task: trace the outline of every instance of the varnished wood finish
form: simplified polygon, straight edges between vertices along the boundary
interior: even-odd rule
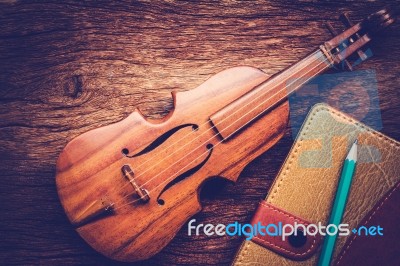
[[[139,112],[135,112],[123,121],[103,129],[93,130],[71,141],[62,152],[57,163],[56,182],[62,205],[72,223],[78,226],[77,231],[95,249],[113,259],[130,262],[149,258],[159,252],[172,238],[187,219],[197,213],[202,208],[198,200],[199,190],[204,182],[214,176],[219,176],[235,182],[246,164],[276,143],[282,136],[288,122],[288,103],[284,100],[309,80],[330,67],[331,50],[322,45],[322,51],[318,50],[285,71],[268,80],[262,71],[249,67],[239,67],[226,70],[214,76],[194,90],[174,95],[175,109],[162,120],[150,122],[145,120]],[[365,35],[341,48],[339,54],[345,59],[365,44]],[[359,25],[352,27],[358,29]]]
[[[283,135],[289,118],[287,97],[317,75],[331,67],[331,48],[321,45],[322,49],[314,52],[293,66],[269,79],[261,70],[249,67],[237,67],[226,70],[212,77],[196,89],[174,95],[174,110],[162,120],[150,122],[144,119],[139,112],[135,112],[121,122],[83,134],[69,143],[60,155],[57,164],[56,182],[62,205],[72,223],[78,226],[77,230],[84,239],[99,252],[113,259],[129,262],[146,259],[156,254],[172,239],[183,224],[202,208],[198,199],[202,183],[216,175],[232,181],[236,180],[246,164],[275,144]],[[364,45],[367,30],[363,34],[357,41],[350,40],[347,46],[337,47],[344,60]],[[359,23],[351,28],[359,29]],[[111,202],[108,206],[102,202]]]
[[[210,118],[213,124],[223,139],[227,139],[246,125],[268,110],[272,109],[275,105],[284,101],[292,93],[302,85],[317,75],[330,67],[330,63],[328,59],[322,52],[318,50],[286,70],[276,74],[273,78],[267,80],[252,90],[241,97],[230,103],[214,114]]]
[[[222,143],[209,121],[209,116],[255,87],[267,78],[266,74],[259,70],[249,67],[238,67],[226,70],[212,77],[196,89],[174,95],[175,108],[165,119],[151,123],[145,120],[139,112],[135,112],[119,123],[85,133],[69,143],[60,155],[57,164],[56,182],[61,201],[70,220],[75,221],[81,213],[95,202],[104,197],[113,203],[114,211],[79,227],[77,231],[95,249],[111,258],[124,261],[134,261],[148,258],[158,252],[166,245],[188,219],[201,209],[198,199],[198,190],[205,181],[214,176],[221,176],[229,180],[236,181],[243,167],[278,141],[282,136],[288,120],[288,103],[284,103],[256,121],[248,128],[227,142]],[[153,150],[142,155],[132,158],[124,156],[123,149],[129,150],[128,156],[137,154],[163,134],[179,126],[193,123],[199,127],[195,131],[191,126],[182,128]],[[149,192],[150,201],[143,203],[135,197],[135,190],[124,176],[121,170],[124,165],[129,165],[134,173],[136,184]],[[209,153],[209,159],[197,172],[164,191],[165,186],[186,171],[195,167],[207,158]],[[163,204],[159,205],[158,198],[162,199]]]
[[[193,2],[122,2],[74,1],[50,2],[2,1],[0,5],[0,158],[0,207],[2,212],[0,222],[0,261],[9,265],[186,265],[229,265],[242,240],[241,236],[229,237],[188,236],[185,225],[169,245],[154,257],[143,262],[125,264],[108,259],[91,248],[75,231],[60,205],[54,179],[57,156],[68,142],[84,132],[120,121],[138,108],[149,118],[158,119],[172,110],[171,90],[185,91],[195,88],[217,72],[236,65],[250,65],[264,70],[269,76],[298,61],[330,36],[323,24],[329,20],[339,30],[341,26],[336,17],[340,12],[349,11],[352,19],[357,22],[386,4],[399,6],[400,1],[383,1],[369,2],[358,0],[353,2],[333,1],[292,3],[294,1],[220,2],[199,1]],[[194,216],[196,223],[225,224],[236,221],[243,223],[249,222],[260,199],[264,198],[293,141],[289,126],[278,144],[252,162],[244,169],[235,185],[214,179],[209,181],[202,189],[201,200],[204,209]],[[383,38],[371,43],[374,56],[356,69],[375,71],[378,84],[378,92],[382,118],[382,132],[396,139],[400,139],[399,77],[400,41],[400,24],[396,22]],[[338,92],[345,92],[347,87],[358,86],[356,82],[349,81]],[[302,115],[307,110],[291,110],[293,116]]]

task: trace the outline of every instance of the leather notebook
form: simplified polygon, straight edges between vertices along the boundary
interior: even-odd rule
[[[342,222],[342,224],[348,224],[349,234],[338,236],[331,264],[336,265],[400,265],[399,234],[400,204],[400,143],[378,132],[325,104],[317,104],[310,111],[286,159],[265,200],[261,201],[252,219],[251,224],[277,224],[281,222],[285,224],[319,224],[324,225],[328,223],[343,163],[350,146],[357,138],[358,142],[358,159],[356,169]],[[280,236],[258,235],[243,242],[234,260],[233,265],[316,265],[322,248],[323,236],[317,231],[315,235],[308,235],[302,238],[290,236],[283,240]],[[376,227],[369,233],[369,227]]]

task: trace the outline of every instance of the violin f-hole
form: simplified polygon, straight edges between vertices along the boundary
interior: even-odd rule
[[[202,168],[209,159],[211,156],[214,146],[214,145],[210,143],[206,145],[206,149],[208,150],[208,153],[205,159],[197,165],[181,174],[167,184],[160,193],[160,194],[157,199],[157,201],[159,205],[163,205],[166,203],[165,202],[161,197],[165,191],[166,191],[173,186],[187,178],[195,173]]]
[[[185,128],[186,127],[192,127],[192,131],[197,131],[199,127],[198,125],[188,123],[190,124],[184,124],[173,128],[166,132],[161,135],[140,151],[135,154],[131,155],[129,155],[129,151],[130,152],[128,148],[123,148],[121,151],[123,155],[129,158],[132,158],[143,155],[153,150],[159,146],[163,143],[175,133],[181,129]]]

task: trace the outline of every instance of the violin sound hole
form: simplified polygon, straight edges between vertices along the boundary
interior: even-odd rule
[[[182,181],[188,177],[192,175],[202,168],[209,159],[212,153],[213,149],[214,146],[211,144],[207,144],[206,147],[208,151],[208,154],[206,158],[201,162],[197,165],[183,173],[178,176],[173,180],[166,185],[161,192],[157,199],[157,203],[158,201],[159,205],[163,205],[165,203],[163,199],[161,199],[162,194],[167,190],[176,184]],[[162,203],[162,204],[160,203],[161,201]]]
[[[122,154],[127,157],[132,158],[145,154],[153,150],[159,146],[163,143],[175,133],[181,129],[188,127],[192,127],[192,131],[197,131],[199,127],[198,125],[194,124],[184,124],[182,125],[181,125],[171,129],[160,136],[143,149],[137,153],[132,155],[129,155],[129,149],[125,148],[122,149]]]

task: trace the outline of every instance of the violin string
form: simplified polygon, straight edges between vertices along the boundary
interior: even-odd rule
[[[149,193],[149,194],[155,190],[166,182],[173,177],[178,173],[184,169],[193,162],[207,153],[207,151],[203,153],[196,158],[187,165],[186,165],[180,169],[173,175],[164,180],[159,184],[147,193]],[[135,199],[135,200],[128,202],[114,209],[115,210],[122,208],[128,205],[132,204],[141,200],[142,199]],[[248,124],[245,124],[241,126],[241,127],[234,131],[235,132],[239,131],[240,130],[245,126]],[[222,143],[223,140],[222,140],[218,142],[214,145],[215,148],[218,144]],[[277,102],[279,102],[286,98],[288,96],[284,96]],[[304,82],[307,82],[313,78],[313,77],[309,78]],[[126,196],[124,197],[118,201],[118,203],[122,200],[128,196]],[[312,70],[313,70],[322,64],[322,63],[313,68]],[[257,116],[250,120],[250,122],[256,118],[259,116]],[[303,86],[301,85],[297,86],[299,87]],[[151,178],[154,179],[155,177]],[[324,60],[327,61],[329,60]]]
[[[161,174],[173,166],[187,157],[187,156],[203,146],[203,144],[194,149],[190,152],[184,157],[183,157],[154,176],[139,187],[141,188],[153,180]],[[286,89],[281,89],[276,93],[262,102],[251,110],[246,113],[240,117],[224,129],[219,132],[222,132],[228,128],[237,121],[250,113],[264,103],[271,99],[276,95],[284,91]],[[163,181],[160,185],[174,176],[189,165],[208,152],[206,151],[200,155],[188,164],[186,165],[176,173],[172,176]],[[311,72],[329,60],[325,59],[323,61],[310,70],[305,73],[304,76]],[[283,97],[270,106],[271,107],[278,103],[289,96],[285,94]],[[291,91],[295,91],[299,87],[300,87],[314,77],[310,77],[303,83],[298,86]],[[207,140],[205,143],[213,139],[213,138],[219,134],[217,133]],[[248,123],[235,130],[233,134],[239,130],[244,126],[248,124]],[[297,79],[286,87],[289,87],[294,84],[298,79]],[[253,121],[258,115],[254,116],[249,122]],[[322,56],[316,58],[315,61],[316,61],[324,57]],[[147,193],[149,193],[160,186],[159,185]],[[223,139],[214,146],[214,147],[219,144],[224,140]],[[121,187],[125,187],[131,183],[128,183]],[[122,200],[130,195],[128,195],[119,200]],[[254,101],[253,99],[251,102],[247,104],[247,105]],[[211,128],[215,128],[215,125],[212,127]],[[263,110],[266,111],[268,110]]]
[[[224,129],[219,132],[222,132],[228,128],[237,121],[251,112],[267,101],[271,99],[276,95],[285,90],[286,89],[282,89],[275,93],[275,94],[264,101],[251,110],[246,113],[232,123]],[[153,180],[161,174],[179,162],[186,158],[187,157],[183,157],[171,165],[170,165],[166,168],[141,185],[140,188],[143,188],[145,185]],[[324,63],[328,61],[329,60],[325,59],[323,61],[310,70],[306,72],[304,76],[305,76]],[[177,172],[178,173],[192,163],[205,154],[208,151],[206,151],[192,161]],[[287,94],[270,106],[271,107],[285,98],[289,96]],[[299,87],[314,77],[310,77],[312,78],[309,78],[303,83],[298,86],[294,89],[292,90],[294,91]],[[199,148],[203,147],[203,144],[194,149],[189,153],[186,156],[192,153]],[[205,142],[207,142],[211,140],[216,136],[219,134],[217,133],[210,138]],[[316,58],[315,61],[320,60],[318,59],[323,58],[323,54],[322,56]],[[126,183],[128,184],[123,185],[121,189],[129,185],[131,183]],[[291,83],[288,87],[289,87],[295,83],[298,79],[295,80],[295,81]],[[248,122],[250,122],[259,116],[257,115]],[[241,129],[244,125],[238,129],[234,131],[234,133]],[[168,180],[172,177],[176,175],[176,173],[172,176],[167,178],[166,180]],[[127,197],[130,195],[128,195],[119,200],[122,200]],[[253,99],[251,102],[247,104],[247,105],[254,101]],[[160,185],[164,183],[166,181],[163,181]],[[155,189],[160,186],[159,185],[155,187]],[[154,190],[153,188],[149,193]],[[214,128],[216,126],[214,126],[210,128]],[[119,191],[115,193],[117,193],[121,190],[117,190]],[[222,142],[223,140],[219,141]]]
[[[210,151],[205,151],[193,160],[191,162],[180,169],[173,175],[164,180],[150,191],[147,193],[149,194],[155,190],[173,177],[178,173],[183,170],[189,165]],[[306,71],[305,75],[311,72],[316,69],[320,66],[328,61],[328,59],[324,59],[323,61],[307,72]],[[255,109],[260,105],[261,105],[272,98],[274,96],[271,96],[271,97],[264,101],[260,104],[232,123],[231,125]],[[132,201],[131,201],[116,208],[114,209],[116,210],[121,208],[129,204],[133,204],[141,199],[136,199]],[[303,85],[314,77],[311,77],[306,79],[304,83],[301,84],[294,89],[293,88],[292,92]],[[162,173],[160,172],[142,185],[139,187],[143,188],[143,186],[158,176],[158,175]],[[274,104],[278,103],[285,99],[289,95],[285,95],[277,101]],[[240,130],[249,123],[246,123],[234,131],[234,133]],[[164,171],[177,163],[181,160],[185,158],[185,156],[178,161],[171,165],[167,168],[162,171]],[[213,148],[214,148],[221,143],[222,143],[223,139],[222,139],[215,144]],[[129,196],[129,195],[120,199],[116,204],[120,202],[124,199]],[[207,142],[219,134],[217,133],[208,140],[205,142]],[[257,114],[256,116],[252,118],[249,122],[250,122],[257,118],[258,116]],[[318,58],[316,58],[316,60],[324,57],[323,56],[323,55]],[[294,84],[294,82],[292,82],[288,87]],[[280,92],[284,91],[286,89],[281,89]],[[195,148],[195,150],[202,146],[204,145],[198,146],[200,147]],[[224,129],[224,130],[228,128],[229,126]],[[275,105],[270,105],[273,106]],[[265,110],[266,111],[269,109]]]
[[[280,93],[285,91],[285,88],[283,88],[256,106],[255,107],[244,114],[223,129],[219,131],[217,131],[221,133],[238,121],[250,113],[254,110],[274,97]],[[202,147],[205,144],[201,144],[186,155],[186,157],[183,157],[176,161],[171,165],[155,175],[155,176],[148,180],[140,186],[141,188],[145,185],[150,182],[155,178],[170,168],[184,159],[189,155],[198,149]],[[267,111],[267,110],[287,97],[287,95],[285,95],[285,96],[277,101],[276,101],[265,110],[263,110],[263,112]],[[210,141],[218,135],[220,133],[216,133],[204,142],[206,143]],[[316,67],[305,73],[305,75],[311,72],[319,66],[322,64],[318,64]],[[184,168],[192,163],[202,156],[204,154],[202,154],[187,165]],[[245,106],[249,105],[250,103],[255,101],[255,99],[260,98],[260,96],[253,99],[247,104]],[[249,122],[245,123],[247,124],[254,120],[258,115],[254,116]],[[295,81],[291,83],[288,87],[289,87],[295,83],[298,79],[295,80]],[[228,116],[227,117],[231,116],[238,111],[236,109],[233,113]],[[219,124],[218,122],[217,124],[211,127],[211,129],[217,127],[215,126]],[[232,133],[232,135],[239,130],[239,128]],[[265,96],[268,92],[264,93],[260,94]],[[221,119],[220,123],[223,121]],[[318,57],[316,60],[319,59]],[[140,176],[139,174],[138,177]]]
[[[163,162],[167,158],[171,157],[174,154],[181,150],[188,145],[194,142],[199,138],[208,132],[214,129],[218,125],[245,107],[265,95],[261,93],[261,94],[256,97],[250,102],[240,107],[230,114],[222,119],[216,124],[206,130],[190,141],[183,145],[180,145],[179,148],[170,153],[164,158],[145,170],[138,175],[133,177],[133,181],[143,175],[151,169]],[[194,133],[196,131],[191,131],[191,132],[182,137],[182,138],[163,149],[161,152],[168,150],[171,147],[178,144],[178,143]],[[155,157],[151,157],[142,163],[134,168],[139,168],[143,165],[155,158]],[[123,189],[131,183],[127,183],[115,191],[113,193],[119,193]],[[306,60],[315,55],[318,51],[312,53],[305,57],[302,61]],[[198,131],[202,127],[210,123],[209,120],[198,126]],[[267,101],[283,91],[284,90],[280,90],[270,97]],[[320,56],[314,60],[318,60],[324,56]],[[152,180],[148,181],[140,186],[143,186]],[[263,82],[262,83],[256,86],[260,86]],[[197,150],[199,147],[197,148],[193,150]],[[301,69],[303,70],[305,68],[305,67]],[[268,80],[267,78],[264,82]]]

